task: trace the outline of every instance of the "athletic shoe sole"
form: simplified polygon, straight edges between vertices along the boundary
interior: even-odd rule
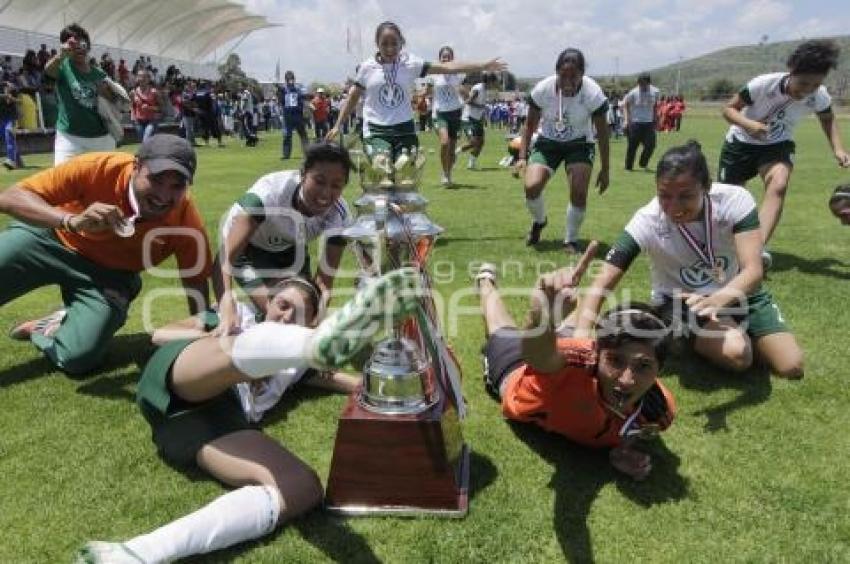
[[[383,327],[389,328],[412,313],[418,306],[421,295],[418,270],[409,267],[396,270],[376,279],[369,279],[351,300],[321,323],[314,333],[312,359],[318,366],[331,368],[343,366],[360,350],[372,341],[384,321]]]
[[[92,541],[87,543],[81,548],[77,552],[74,559],[74,564],[144,564],[144,560],[140,557],[128,549],[124,544],[110,542]]]

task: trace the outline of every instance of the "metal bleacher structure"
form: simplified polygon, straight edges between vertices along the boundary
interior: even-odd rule
[[[11,55],[18,65],[28,48],[37,51],[43,43],[50,49],[59,48],[59,30],[75,21],[88,31],[92,40],[91,55],[98,60],[107,51],[117,66],[119,59],[124,59],[129,69],[140,55],[150,57],[152,65],[163,73],[170,64],[179,68],[183,76],[205,79],[217,79],[216,59],[225,57],[228,51],[220,56],[217,50],[231,44],[230,51],[253,31],[278,26],[265,17],[248,12],[243,4],[228,0],[0,0],[0,55]]]
[[[266,17],[249,13],[242,4],[227,0],[0,0],[0,52],[20,56],[28,49],[38,49],[43,42],[50,47],[58,47],[58,33],[66,25],[76,22],[89,31],[93,43],[91,55],[98,58],[106,50],[116,62],[122,58],[131,65],[139,55],[150,56],[154,66],[163,70],[172,63],[182,69],[183,74],[200,78],[214,78],[215,68],[213,64],[201,62],[218,48],[233,40],[257,30],[275,26]]]

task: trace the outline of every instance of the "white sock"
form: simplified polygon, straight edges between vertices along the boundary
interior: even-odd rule
[[[231,353],[232,364],[242,373],[252,378],[262,378],[273,374],[281,370],[292,368],[304,368],[309,366],[311,339],[315,329],[289,324],[283,324],[272,322],[262,322],[235,337]]]
[[[532,217],[534,222],[539,224],[544,222],[546,218],[545,209],[545,203],[542,195],[541,195],[534,199],[530,199],[526,198],[526,205]]]
[[[565,242],[577,242],[580,228],[584,220],[586,212],[586,208],[581,208],[570,205],[567,210],[566,215],[566,235]]]
[[[228,547],[234,544],[261,537],[269,533],[275,528],[280,512],[280,503],[276,491],[271,486],[246,486],[221,496],[202,508],[144,535],[136,537],[124,543],[127,548],[139,556],[148,564],[167,562],[197,554],[203,554]]]

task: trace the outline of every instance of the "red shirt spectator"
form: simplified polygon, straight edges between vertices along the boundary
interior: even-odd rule
[[[330,100],[325,96],[323,91],[317,91],[316,95],[311,102],[311,107],[313,111],[313,118],[316,123],[323,123],[328,120],[330,108]]]
[[[124,59],[120,59],[117,71],[118,75],[118,79],[121,84],[125,87],[129,85],[129,70]]]

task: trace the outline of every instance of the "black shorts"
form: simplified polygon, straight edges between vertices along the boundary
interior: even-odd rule
[[[488,392],[497,399],[501,398],[501,388],[507,377],[519,367],[527,363],[522,354],[520,331],[516,328],[510,328],[506,327],[499,330],[490,335],[482,350],[483,373],[485,386]],[[574,328],[569,326],[559,328],[558,337],[563,338],[572,337]]]
[[[779,162],[784,163],[793,168],[795,149],[795,143],[791,140],[767,145],[757,145],[736,141],[725,141],[722,147],[719,162],[718,178],[720,182],[728,184],[742,185],[759,174],[759,169],[765,165]]]
[[[489,393],[495,397],[500,399],[500,389],[505,379],[517,368],[524,363],[522,355],[521,341],[519,331],[515,328],[503,328],[490,335],[482,350],[482,357],[485,387]]]

